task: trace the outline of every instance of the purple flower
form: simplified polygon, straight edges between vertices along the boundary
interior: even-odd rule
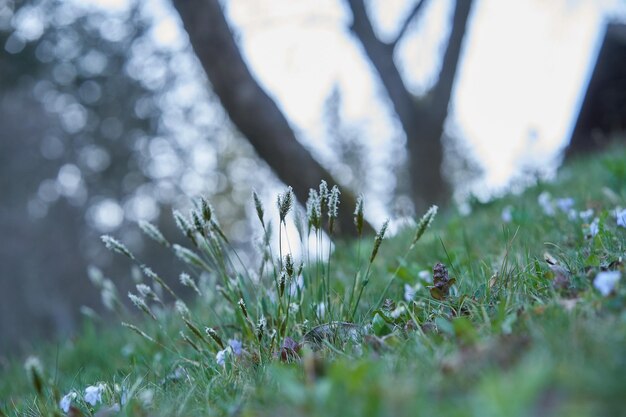
[[[59,403],[59,407],[61,408],[63,412],[67,414],[69,412],[71,405],[72,401],[78,396],[75,392],[71,392],[62,397],[62,398]]]
[[[228,343],[233,352],[236,356],[240,356],[242,353],[242,342],[238,340],[234,339],[229,339]]]
[[[217,364],[221,366],[225,366],[226,353],[227,351],[225,348],[224,350],[220,350],[216,355],[216,360]]]
[[[102,401],[102,394],[105,388],[105,384],[99,384],[96,386],[89,386],[85,389],[84,400],[88,403],[93,406]]]

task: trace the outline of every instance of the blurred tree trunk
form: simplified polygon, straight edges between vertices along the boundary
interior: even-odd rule
[[[443,150],[441,141],[457,69],[467,23],[473,0],[456,0],[451,31],[437,82],[424,98],[415,97],[407,88],[394,61],[394,51],[410,23],[418,14],[427,0],[419,0],[407,17],[396,38],[392,43],[385,43],[377,37],[366,10],[364,0],[346,0],[353,15],[351,30],[360,42],[367,56],[373,65],[387,93],[407,138],[412,196],[416,210],[421,211],[428,205],[433,203],[444,204],[451,193],[442,173]]]
[[[265,160],[283,182],[292,185],[299,201],[304,202],[308,195],[308,189],[316,186],[322,178],[333,183],[329,174],[297,140],[287,120],[276,104],[258,84],[252,76],[243,60],[218,0],[195,1],[191,0],[174,0],[174,5],[180,14],[193,46],[216,92],[232,121],[249,140],[261,158]],[[364,0],[345,0],[353,14],[352,32],[356,35],[377,72],[406,134],[410,168],[413,200],[416,210],[420,211],[432,203],[445,203],[450,193],[442,174],[443,154],[441,140],[468,18],[473,0],[456,0],[451,32],[437,83],[425,97],[416,99],[407,88],[394,61],[394,50],[414,18],[418,15],[426,0],[418,1],[405,20],[394,43],[386,43],[377,38],[365,7]],[[343,189],[344,207],[353,207],[354,197]],[[351,213],[344,209],[340,216],[340,224],[345,225],[351,222]]]
[[[292,186],[297,199],[302,203],[306,202],[310,188],[317,188],[321,180],[325,180],[330,184],[336,183],[328,171],[313,158],[310,153],[297,139],[287,119],[270,96],[261,87],[252,75],[242,57],[223,13],[219,0],[206,0],[201,2],[194,0],[174,0],[174,6],[178,10],[195,52],[204,68],[215,92],[232,121],[252,145],[258,154],[272,169],[282,182]],[[352,215],[356,200],[351,191],[341,188],[343,206],[339,210],[338,231],[343,234],[354,234]]]

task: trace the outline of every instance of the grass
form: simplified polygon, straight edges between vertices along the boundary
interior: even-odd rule
[[[328,200],[323,201],[324,189],[313,196],[305,222],[311,224],[311,245],[318,253],[306,258],[300,274],[298,262],[286,257],[286,243],[277,255],[268,245],[261,246],[267,257],[263,267],[240,264],[210,213],[209,205],[200,201],[195,217],[176,216],[194,254],[162,242],[189,264],[187,269],[200,293],[186,311],[159,281],[169,281],[144,271],[143,282],[164,300],[164,307],[144,291],[147,315],[130,314],[117,300],[118,294],[99,277],[92,275],[121,321],[134,323],[148,338],[122,326],[101,328],[88,319],[78,337],[41,347],[36,352],[44,369],[27,374],[20,359],[2,367],[0,377],[0,415],[63,415],[57,404],[62,395],[75,390],[73,415],[99,415],[126,397],[119,415],[139,416],[252,415],[433,416],[621,416],[626,395],[626,290],[623,261],[626,254],[626,229],[618,226],[612,214],[617,206],[626,207],[626,149],[616,149],[563,167],[557,180],[487,204],[474,203],[471,214],[462,216],[449,211],[440,214],[411,250],[407,251],[416,236],[415,226],[389,239],[363,237],[361,241],[338,243],[331,256],[321,230],[329,231]],[[594,280],[601,271],[620,271],[622,279],[606,297],[593,287]],[[279,197],[279,218],[272,223],[278,231],[294,218],[288,191]],[[103,383],[102,402],[93,407],[83,400],[85,387]],[[450,271],[437,289],[432,288],[432,268],[439,261]],[[265,240],[275,239],[262,206],[257,204]],[[243,342],[242,352],[227,346],[229,338]],[[591,238],[588,226],[596,216],[598,232]],[[566,207],[572,197],[576,218],[569,218]],[[589,220],[580,219],[579,211],[594,210]],[[416,293],[411,300],[405,299],[405,284]],[[302,275],[305,287],[290,287]],[[204,330],[210,326],[223,347]],[[511,222],[502,221],[503,210],[511,213]],[[127,259],[135,270],[142,263]],[[372,254],[377,241],[380,245],[371,263]],[[387,286],[386,301],[378,301]],[[288,235],[290,246],[298,237]],[[224,364],[216,356],[223,350]]]

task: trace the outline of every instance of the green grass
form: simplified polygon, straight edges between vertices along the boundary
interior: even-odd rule
[[[626,286],[623,260],[626,255],[626,228],[618,227],[612,213],[616,206],[626,207],[626,150],[616,147],[609,152],[563,167],[557,180],[487,204],[474,203],[471,214],[464,217],[449,211],[441,213],[408,255],[404,256],[416,233],[414,228],[384,241],[367,274],[374,237],[364,237],[362,242],[339,243],[328,267],[328,253],[303,265],[305,288],[289,299],[289,290],[272,302],[261,287],[280,293],[280,261],[266,264],[261,284],[253,284],[247,274],[260,268],[255,264],[244,270],[228,250],[228,243],[208,221],[204,226],[216,236],[209,247],[197,246],[213,275],[201,288],[204,295],[189,303],[188,326],[174,309],[150,304],[158,320],[117,309],[121,320],[132,322],[154,339],[154,343],[119,325],[101,328],[88,321],[77,338],[41,347],[37,353],[44,367],[39,395],[18,359],[0,370],[0,415],[61,415],[57,399],[74,389],[79,395],[73,404],[86,416],[120,401],[122,388],[128,399],[119,415],[171,416],[220,415],[265,416],[318,415],[365,416],[626,416]],[[556,198],[572,197],[576,212],[591,208],[599,219],[599,233],[589,238],[585,220],[573,219],[557,208],[554,217],[544,214],[537,197],[546,191]],[[419,271],[431,270],[438,261],[444,263],[456,281],[446,297],[434,298]],[[216,352],[221,349],[203,330],[210,325],[224,341],[233,338],[243,341],[243,355],[227,354],[224,367],[216,363]],[[621,270],[622,279],[609,296],[602,296],[592,283],[601,270]],[[313,343],[310,331],[320,323],[351,320],[353,310],[356,329],[338,323],[328,337]],[[104,382],[103,403],[93,408],[81,400],[86,386]],[[358,270],[357,294],[366,276],[370,276],[357,309],[351,288]],[[280,350],[287,336],[298,342],[309,341],[296,353]],[[405,284],[417,287],[415,298],[407,303],[403,297]],[[316,315],[318,303],[331,301],[324,317]],[[512,222],[504,223],[500,213],[512,205]],[[262,338],[257,337],[260,316],[267,318]],[[385,305],[377,302],[393,276]],[[290,301],[300,303],[300,310],[287,313]],[[245,300],[248,319],[237,303],[239,297]],[[191,272],[199,272],[197,260],[189,259]],[[198,350],[178,336],[182,329]],[[196,325],[203,338],[194,336],[192,327]],[[174,298],[162,295],[168,306]],[[214,290],[217,282],[224,288],[221,292]]]

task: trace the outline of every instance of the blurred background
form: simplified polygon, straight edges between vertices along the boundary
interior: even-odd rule
[[[369,223],[377,227],[388,215],[397,223],[434,202],[468,211],[468,199],[488,200],[552,177],[565,158],[599,149],[626,126],[626,2],[615,0],[201,0],[0,0],[0,356],[45,337],[71,334],[80,325],[82,305],[101,310],[100,295],[87,278],[89,266],[100,268],[117,283],[123,295],[132,284],[128,266],[105,250],[98,236],[109,233],[124,242],[159,274],[174,281],[183,266],[142,236],[136,222],[143,219],[158,225],[167,237],[178,236],[171,209],[189,210],[193,198],[204,195],[211,201],[226,233],[245,253],[257,232],[250,192],[255,188],[270,209],[284,184],[292,185],[300,203],[322,178],[342,186],[341,234],[349,235],[354,196],[364,194]]]

